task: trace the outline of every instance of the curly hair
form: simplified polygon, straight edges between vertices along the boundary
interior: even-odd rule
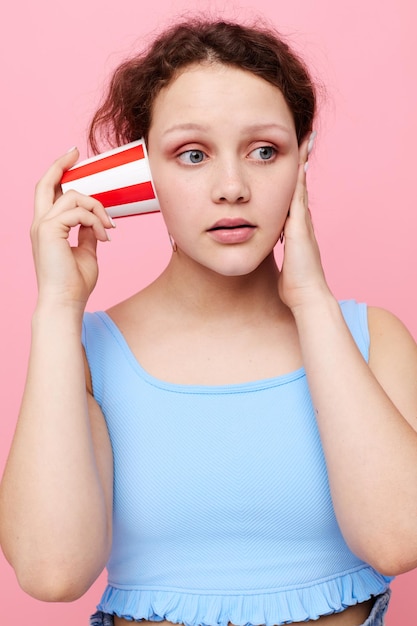
[[[248,26],[226,21],[214,21],[195,18],[174,25],[158,36],[148,49],[123,62],[115,71],[111,79],[105,99],[93,117],[89,131],[89,142],[94,152],[98,153],[100,140],[105,140],[108,145],[117,146],[143,137],[147,139],[152,120],[152,110],[155,99],[162,88],[166,86],[187,66],[204,62],[219,63],[239,68],[255,74],[278,88],[282,93],[293,116],[299,144],[311,129],[316,110],[316,91],[311,77],[304,63],[275,31],[264,27]]]

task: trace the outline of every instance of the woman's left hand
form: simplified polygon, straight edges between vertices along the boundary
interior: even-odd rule
[[[306,184],[306,165],[308,157],[309,136],[302,144],[300,148],[299,170],[296,184],[284,230],[285,239],[283,263],[279,280],[279,294],[284,303],[293,311],[301,306],[308,305],[325,294],[329,295],[330,292],[326,282],[321,262],[319,247],[315,236],[308,204],[308,196]]]

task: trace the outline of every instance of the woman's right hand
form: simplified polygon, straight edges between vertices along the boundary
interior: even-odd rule
[[[63,194],[60,183],[64,172],[76,163],[79,151],[75,148],[56,160],[36,186],[34,218],[31,229],[31,236],[39,293],[39,301],[52,301],[60,304],[80,306],[84,310],[87,300],[95,286],[98,275],[98,268],[96,252],[97,241],[109,241],[106,229],[112,228],[113,224],[101,203],[93,198],[71,190]],[[71,229],[79,225],[78,246],[71,247],[68,240]]]

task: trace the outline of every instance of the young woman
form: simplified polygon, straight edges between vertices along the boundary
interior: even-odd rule
[[[60,193],[61,174],[75,163],[79,153],[74,148],[54,163],[37,186],[32,238],[39,289],[27,383],[18,424],[1,489],[1,543],[23,589],[43,600],[73,600],[83,595],[107,563],[110,580],[91,624],[123,626],[134,620],[195,625],[273,625],[316,621],[323,626],[383,625],[392,577],[417,565],[417,347],[405,328],[390,313],[350,301],[338,302],[327,286],[309,213],[306,185],[307,159],[314,140],[315,89],[303,64],[273,32],[229,23],[192,20],[164,32],[148,51],[117,69],[107,97],[92,123],[92,144],[103,134],[116,145],[145,136],[156,189],[174,251],[168,266],[154,283],[106,312],[84,313],[97,278],[96,241],[106,241],[112,222],[98,201],[75,192]],[[285,237],[283,268],[276,267],[273,247]],[[68,231],[80,224],[78,247],[68,246]]]

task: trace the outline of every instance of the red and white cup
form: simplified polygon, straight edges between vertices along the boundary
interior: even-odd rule
[[[160,211],[150,169],[148,156],[144,140],[140,139],[133,142],[80,162],[64,173],[61,183],[63,192],[72,189],[95,198],[101,202],[111,217],[120,217]]]

